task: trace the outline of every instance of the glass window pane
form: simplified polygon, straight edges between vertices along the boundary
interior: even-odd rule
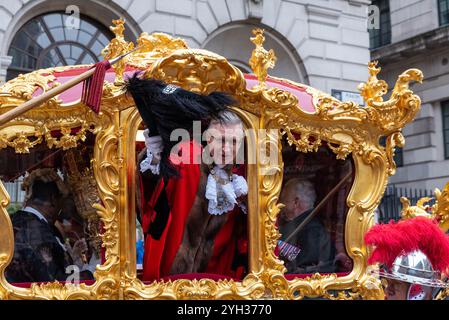
[[[449,116],[449,101],[445,101],[441,103],[443,112],[443,116]]]
[[[64,30],[61,26],[61,28],[57,28],[53,29],[50,30],[53,37],[55,41],[64,41],[65,39],[65,35]]]
[[[83,49],[80,48],[80,47],[72,45],[71,48],[71,57],[75,59],[78,59],[81,55],[83,53]]]
[[[23,50],[28,50],[29,47],[32,46],[32,40],[24,33],[20,33],[15,37],[13,42],[12,45],[17,48],[19,48]]]
[[[86,54],[81,63],[82,64],[92,64],[97,62],[93,57],[88,54]]]
[[[97,55],[101,58],[100,52],[109,42],[113,35],[108,30],[108,29],[97,24],[89,18],[81,17],[81,30],[63,28],[63,13],[52,13],[40,16],[31,20],[24,25],[14,37],[8,54],[13,57],[11,67],[20,70],[31,70],[56,66],[56,65],[73,64],[79,63],[78,58],[83,57],[82,63],[90,64],[98,61]],[[90,53],[87,47],[92,40],[94,34],[97,38],[92,46],[94,51]],[[54,48],[57,44],[64,58],[62,59],[56,55]],[[10,75],[15,74],[11,70]]]
[[[284,140],[282,147],[282,157],[284,162],[283,185],[281,190],[279,202],[285,205],[281,210],[277,223],[281,237],[275,252],[284,262],[287,269],[287,274],[296,275],[308,275],[316,273],[347,273],[351,272],[353,265],[351,258],[347,255],[344,238],[346,217],[348,209],[346,201],[353,182],[353,162],[351,158],[344,160],[337,160],[335,155],[327,146],[323,146],[315,153],[304,153],[298,152]],[[329,205],[320,205],[324,200]],[[322,209],[316,210],[319,205]]]
[[[45,23],[48,27],[50,29],[63,26],[63,23],[61,14],[57,13],[53,14],[49,14],[44,16],[43,18]]]
[[[92,52],[96,53],[100,53],[104,48],[104,47],[100,42],[96,41],[95,42],[92,46],[91,48]]]
[[[23,64],[26,68],[30,69],[34,69],[36,67],[36,63],[38,61],[34,58],[30,56],[26,55],[24,55],[25,63]]]
[[[102,45],[103,47],[107,47],[106,46],[109,42],[110,41],[104,34],[100,34],[97,39]]]
[[[76,42],[78,37],[79,30],[75,29],[65,29],[66,40],[68,41],[72,41]]]
[[[40,22],[41,21],[35,20],[30,21],[32,22],[27,23],[25,27],[24,28],[25,32],[27,32],[33,38],[43,33],[45,33],[45,31]]]
[[[66,61],[68,65],[74,65],[76,63],[76,59],[70,58],[65,58]]]
[[[183,176],[191,182],[190,192],[183,191],[186,197],[178,197],[174,202],[166,203],[171,215],[177,216],[179,208],[188,208],[184,216],[176,221],[174,219],[167,222],[154,222],[165,235],[159,239],[158,230],[148,227],[147,220],[152,214],[147,208],[155,207],[156,199],[165,200],[156,195],[159,179],[152,174],[151,169],[144,172],[129,172],[128,180],[136,180],[136,204],[136,218],[143,222],[143,228],[136,228],[137,266],[137,275],[145,281],[164,279],[183,278],[188,274],[208,273],[240,280],[248,273],[248,249],[251,245],[248,238],[247,217],[251,214],[246,191],[226,194],[223,190],[234,188],[230,184],[230,179],[241,186],[245,186],[247,173],[245,138],[240,126],[231,128],[217,122],[210,126],[212,137],[205,135],[207,146],[204,150],[211,158],[201,156],[200,143],[194,140],[180,142],[180,150],[193,150],[205,162],[201,163],[194,162],[183,172]],[[136,136],[135,151],[137,167],[144,161],[147,152],[143,137],[143,124]],[[215,178],[208,185],[216,185],[217,195],[205,197],[207,176]],[[171,253],[167,249],[167,239],[171,239],[170,246],[174,258],[167,258]],[[188,178],[201,168],[200,176]],[[179,192],[179,185],[167,192]],[[201,131],[205,131],[208,127],[202,127]],[[184,238],[177,236],[184,233]],[[225,149],[221,143],[228,145]],[[223,170],[220,164],[228,169]]]
[[[92,37],[93,36],[87,33],[80,29],[78,37],[78,42],[79,42],[84,45],[87,46],[90,41],[91,41]]]
[[[445,130],[449,130],[449,117],[444,117],[443,122],[443,129]]]
[[[20,67],[21,65],[22,53],[14,48],[10,48],[9,52],[8,53],[9,56],[12,56],[12,61],[11,66],[15,66]]]
[[[49,46],[51,42],[50,41],[46,33],[42,33],[36,38],[36,42],[43,48],[45,48]]]
[[[86,21],[81,21],[81,27],[80,25],[81,30],[82,30],[90,34],[90,35],[94,35],[97,30],[97,28],[95,27],[90,23]]]
[[[60,45],[62,46],[58,46],[61,52],[64,57],[70,57],[71,53],[70,52],[70,45]]]
[[[448,144],[449,142],[449,130],[445,130],[444,135],[445,140]]]
[[[440,23],[442,25],[444,25],[449,23],[449,1],[445,0],[440,0],[438,1],[439,5],[438,7],[439,11]]]
[[[378,6],[380,10],[380,30],[370,30],[370,36],[372,37],[370,43],[370,48],[374,48],[390,44],[391,42],[391,27],[390,16],[389,1],[383,0],[379,0],[375,1],[372,1],[372,4]]]

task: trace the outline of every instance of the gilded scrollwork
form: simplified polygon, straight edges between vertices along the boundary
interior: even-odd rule
[[[249,65],[250,65],[254,73],[257,77],[261,88],[265,87],[265,81],[267,77],[269,68],[274,68],[277,59],[272,48],[268,52],[263,46],[265,41],[264,30],[259,28],[253,30],[254,37],[250,38],[251,42],[257,47],[253,50],[252,55],[249,61]]]
[[[35,138],[30,140],[30,136],[26,135],[23,131],[16,134],[11,137],[5,134],[0,135],[0,149],[10,147],[15,149],[16,153],[23,154],[29,153],[29,149],[41,143],[43,139],[43,133],[41,129],[37,129],[33,136],[31,137]]]
[[[138,38],[137,43],[138,50],[130,56],[127,64],[140,69],[145,69],[151,66],[152,63],[156,60],[167,56],[177,50],[184,49],[188,49],[186,42],[180,38],[173,38],[172,36],[162,33],[153,33],[151,35],[144,31]]]
[[[418,216],[422,216],[437,220],[441,229],[446,232],[449,230],[449,183],[447,183],[441,192],[437,187],[434,191],[434,198],[430,197],[425,197],[418,199],[416,205],[412,206],[411,202],[408,198],[404,197],[401,198],[402,207],[401,216],[402,219],[409,219]],[[433,206],[427,205],[433,198],[435,199],[435,203]]]
[[[409,82],[414,81],[421,83],[423,79],[423,75],[421,71],[416,69],[409,69],[400,75],[393,89],[389,100],[383,101],[382,97],[385,93],[384,89],[385,83],[383,80],[377,80],[377,75],[380,71],[380,68],[377,68],[377,62],[371,62],[369,68],[371,76],[368,82],[359,86],[360,91],[367,104],[367,109],[370,114],[370,120],[375,123],[385,136],[399,130],[407,123],[413,120],[420,108],[421,102],[420,98],[409,89]],[[381,89],[378,88],[379,82]]]
[[[112,21],[115,26],[111,26],[110,29],[115,35],[115,38],[103,49],[101,53],[105,60],[110,60],[117,57],[130,51],[134,48],[134,42],[127,42],[124,37],[124,33],[125,27],[124,28],[125,20],[122,18]],[[116,76],[114,84],[119,85],[123,83],[123,76],[126,66],[128,57],[124,57],[113,66]]]
[[[105,249],[105,261],[102,265],[97,267],[95,274],[96,281],[93,285],[79,284],[64,284],[60,283],[32,284],[30,288],[19,288],[7,283],[4,277],[4,270],[11,260],[14,244],[11,224],[6,208],[9,202],[7,193],[2,184],[1,187],[3,191],[0,195],[1,203],[0,228],[10,232],[3,232],[0,238],[1,249],[0,254],[5,259],[0,259],[0,295],[9,299],[113,299],[118,297],[118,285],[117,276],[119,272],[118,231],[117,215],[119,208],[118,188],[119,184],[117,176],[120,161],[117,156],[118,129],[117,117],[113,115],[119,112],[115,106],[105,105],[99,116],[90,111],[86,112],[84,106],[80,106],[83,117],[68,117],[64,118],[65,112],[54,112],[46,119],[21,119],[13,121],[10,126],[4,127],[2,132],[8,133],[8,127],[13,132],[14,125],[23,122],[28,126],[35,125],[35,135],[39,137],[30,147],[27,143],[7,146],[15,148],[16,152],[26,151],[26,147],[31,148],[46,139],[48,146],[65,150],[76,147],[80,142],[84,140],[88,131],[96,135],[96,142],[94,146],[94,158],[91,162],[101,203],[94,206],[105,230],[102,235],[102,245]],[[62,136],[58,140],[49,133],[54,130],[58,130]],[[25,140],[28,136],[19,132],[18,136]],[[14,142],[14,138],[10,138],[12,142]]]
[[[432,206],[432,212],[439,222],[441,228],[446,232],[449,230],[449,183],[447,183],[441,192],[438,188],[434,191],[436,200],[435,206]]]
[[[129,221],[133,214],[131,200],[133,196],[127,193],[132,187],[128,174],[135,169],[135,155],[129,148],[134,142],[140,119],[131,99],[123,94],[121,87],[106,81],[100,114],[96,115],[78,101],[64,108],[61,101],[56,99],[10,122],[0,129],[0,148],[12,147],[18,152],[26,152],[38,144],[46,142],[48,146],[65,150],[73,148],[85,139],[88,132],[96,136],[92,166],[100,201],[94,207],[103,225],[102,244],[105,249],[105,262],[97,267],[95,284],[75,286],[56,283],[34,285],[28,289],[15,287],[7,283],[3,273],[11,258],[14,245],[11,223],[7,214],[8,195],[0,183],[0,230],[7,230],[0,237],[0,298],[17,299],[270,299],[300,299],[306,297],[321,297],[334,300],[343,299],[381,299],[383,293],[379,281],[367,272],[367,249],[363,243],[363,235],[373,222],[373,212],[382,197],[389,175],[394,174],[394,148],[404,145],[401,129],[415,117],[420,107],[420,100],[409,88],[409,81],[422,81],[422,73],[415,69],[408,70],[399,77],[389,101],[382,100],[388,88],[385,82],[376,78],[380,70],[375,62],[369,65],[370,78],[359,87],[367,106],[362,107],[352,102],[342,102],[315,89],[284,79],[279,80],[302,89],[313,97],[316,112],[307,112],[303,110],[297,97],[288,91],[262,85],[268,78],[267,70],[275,64],[275,54],[263,48],[263,32],[256,31],[253,40],[256,46],[250,64],[261,85],[248,89],[243,73],[223,57],[205,50],[188,48],[185,41],[160,33],[150,35],[143,33],[138,40],[139,49],[124,60],[128,66],[144,71],[144,76],[158,78],[196,92],[205,93],[218,90],[232,93],[240,103],[238,113],[245,116],[247,127],[254,129],[272,129],[279,134],[270,133],[256,138],[257,149],[267,149],[277,153],[281,161],[277,164],[261,163],[253,170],[256,182],[250,185],[250,193],[255,194],[251,219],[252,224],[257,226],[250,240],[259,250],[251,253],[250,261],[253,266],[248,275],[240,282],[228,280],[214,281],[210,279],[165,281],[144,284],[131,269],[135,264],[131,254],[135,249],[128,238],[135,229]],[[346,276],[316,274],[308,278],[287,280],[285,276],[286,268],[274,252],[280,235],[276,225],[276,219],[283,205],[279,201],[284,169],[281,146],[282,135],[300,152],[315,152],[325,142],[340,160],[353,156],[355,171],[355,180],[347,200],[349,210],[346,223],[345,236],[347,251],[354,263],[354,270]],[[74,67],[60,67],[21,76],[3,85],[0,94],[0,112],[5,112],[31,98],[38,88],[45,92],[58,84],[52,73]],[[124,20],[116,20],[114,30],[116,37],[103,52],[106,58],[113,58],[133,47],[123,37]],[[448,186],[438,196],[438,211],[442,221],[448,221]],[[118,83],[127,65],[122,64],[115,67]],[[378,143],[381,136],[387,137],[385,148]],[[34,128],[25,132],[18,130],[23,126]],[[50,133],[59,130],[58,139]]]
[[[8,107],[9,104],[15,100],[24,101],[31,99],[36,90],[40,89],[44,93],[61,84],[56,81],[56,77],[54,75],[43,70],[39,70],[26,74],[21,74],[16,78],[9,81],[0,87],[0,102],[3,107]],[[46,102],[43,107],[54,107],[60,104],[61,100],[57,97],[54,97]]]

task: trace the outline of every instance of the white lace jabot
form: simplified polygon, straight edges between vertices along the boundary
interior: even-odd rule
[[[248,193],[248,188],[246,180],[241,176],[232,173],[232,179],[229,179],[228,173],[217,165],[214,169],[217,175],[224,181],[229,181],[228,183],[222,184],[215,179],[212,173],[209,174],[207,181],[205,197],[209,200],[208,208],[208,212],[213,215],[220,215],[228,212],[234,209],[234,208],[237,203],[237,198]]]

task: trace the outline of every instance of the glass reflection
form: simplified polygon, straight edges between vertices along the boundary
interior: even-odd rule
[[[247,192],[245,156],[241,157],[244,152],[244,137],[243,122],[233,113],[229,111],[223,122],[212,121],[200,132],[204,138],[183,139],[171,154],[170,159],[179,171],[179,177],[165,179],[160,175],[154,162],[144,164],[148,156],[148,150],[152,150],[155,156],[164,148],[157,139],[141,132],[137,134],[140,141],[136,143],[137,182],[138,180],[136,207],[144,239],[137,238],[137,257],[142,254],[142,246],[144,242],[141,277],[145,281],[167,279],[200,277],[241,279],[246,275],[248,266],[247,255],[248,242],[247,231]]]
[[[283,158],[285,167],[283,184],[280,196],[280,203],[284,204],[278,218],[277,223],[281,237],[277,247],[276,252],[284,262],[287,269],[287,274],[340,273],[349,273],[352,269],[352,261],[346,253],[344,238],[346,216],[348,208],[346,202],[353,180],[353,166],[352,159],[342,160],[337,160],[335,155],[326,145],[321,147],[316,153],[301,153],[296,151],[285,142],[283,148]]]

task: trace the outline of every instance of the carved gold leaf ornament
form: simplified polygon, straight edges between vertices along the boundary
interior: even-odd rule
[[[268,68],[274,68],[277,59],[272,48],[268,52],[263,46],[265,41],[264,30],[259,28],[253,30],[254,37],[250,38],[251,42],[253,42],[256,46],[249,61],[249,64],[259,81],[259,87],[262,88],[266,87],[265,83],[268,73]]]
[[[443,189],[443,192],[438,189],[434,190],[436,201],[435,206],[432,206],[432,212],[439,222],[441,228],[447,233],[449,229],[449,181]]]
[[[401,219],[409,219],[418,216],[428,217],[428,218],[437,220],[441,229],[445,232],[449,232],[449,183],[447,183],[441,192],[437,187],[434,191],[434,197],[423,197],[418,200],[415,206],[411,206],[411,201],[405,197],[401,197],[400,200],[403,206],[401,212]],[[431,201],[434,198],[436,203],[430,207],[427,203]]]
[[[223,57],[206,50],[188,48],[184,40],[160,33],[142,33],[137,41],[139,48],[115,67],[116,79],[115,83],[105,82],[100,115],[96,115],[79,101],[65,107],[58,98],[31,111],[0,128],[0,148],[12,147],[17,152],[26,152],[40,143],[47,143],[48,147],[69,150],[83,142],[89,132],[95,135],[94,154],[91,164],[100,201],[93,206],[103,225],[102,244],[105,250],[105,262],[95,270],[95,284],[75,286],[56,283],[34,285],[28,289],[15,287],[5,281],[4,270],[11,259],[14,244],[11,224],[6,209],[9,199],[4,187],[0,183],[0,298],[17,299],[301,299],[305,297],[322,297],[333,300],[348,299],[382,299],[381,283],[366,270],[367,250],[363,243],[363,235],[373,222],[373,212],[385,191],[388,175],[394,174],[393,149],[403,145],[402,128],[414,118],[420,107],[420,99],[407,87],[410,81],[422,81],[420,70],[410,69],[400,76],[388,101],[382,100],[388,89],[385,82],[377,78],[380,70],[374,62],[369,65],[369,80],[359,87],[367,105],[363,108],[352,102],[342,102],[316,89],[285,79],[269,77],[304,90],[312,96],[316,112],[307,112],[302,109],[296,96],[285,90],[266,86],[268,70],[274,66],[276,59],[274,52],[263,48],[264,39],[263,30],[254,30],[251,41],[256,45],[249,62],[260,84],[248,90],[243,73]],[[277,153],[281,161],[274,163],[265,162],[249,167],[249,226],[251,230],[249,259],[250,271],[242,281],[201,279],[191,280],[162,281],[145,284],[137,277],[135,267],[135,180],[135,138],[141,119],[131,98],[124,95],[120,84],[126,67],[144,71],[144,76],[157,78],[199,93],[222,91],[231,93],[241,103],[235,110],[249,129],[273,129],[275,133],[255,137],[255,150],[267,149]],[[349,209],[345,231],[346,250],[355,263],[352,272],[344,276],[316,274],[304,279],[287,280],[285,276],[286,268],[274,252],[280,235],[275,223],[283,204],[279,203],[284,168],[281,141],[283,137],[300,152],[314,152],[326,142],[339,160],[352,155],[355,168],[355,180],[347,200]],[[45,91],[58,84],[52,73],[77,68],[70,66],[37,71],[17,78],[3,85],[0,91],[0,112],[5,112],[31,98],[37,87]],[[115,37],[102,53],[106,59],[115,58],[135,45],[124,39],[124,19],[113,21]],[[447,220],[446,189],[438,203],[438,209]],[[378,144],[381,136],[387,137],[386,148]],[[24,126],[33,130],[20,130]],[[60,132],[57,138],[52,132]]]

